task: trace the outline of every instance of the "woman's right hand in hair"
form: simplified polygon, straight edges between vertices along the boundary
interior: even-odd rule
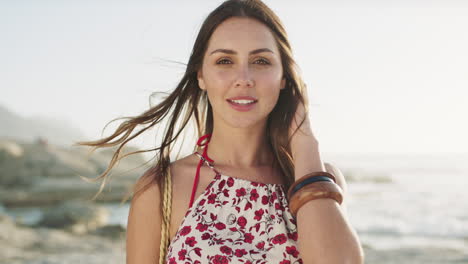
[[[303,142],[304,143],[319,143],[313,132],[309,117],[306,111],[305,105],[301,102],[299,102],[295,115],[292,121],[289,128],[289,137],[293,136],[292,137],[291,142],[291,146],[292,150],[300,146],[304,146]],[[305,104],[308,104],[308,98],[307,87],[304,87],[303,95]],[[304,121],[301,126],[302,119]]]

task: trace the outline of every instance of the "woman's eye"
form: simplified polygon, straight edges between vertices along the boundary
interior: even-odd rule
[[[260,59],[256,60],[252,63],[257,64],[264,65],[268,65],[271,63],[267,60],[262,58]],[[228,59],[224,58],[219,60],[215,63],[218,64],[232,64],[232,61]]]
[[[232,62],[230,60],[226,59],[222,59],[216,62],[218,64],[229,64]]]
[[[263,59],[259,59],[254,62],[254,63],[259,64],[265,65],[269,65],[271,63],[267,60],[262,58]]]

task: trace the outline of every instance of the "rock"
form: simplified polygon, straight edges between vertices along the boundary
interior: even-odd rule
[[[12,218],[9,216],[1,212],[0,213],[0,225],[3,226],[14,226],[15,224]]]
[[[6,152],[10,155],[16,157],[20,157],[23,155],[24,151],[22,147],[17,143],[11,140],[1,139],[0,140],[0,150],[4,150]]]
[[[74,233],[81,234],[94,230],[106,224],[110,212],[104,208],[86,201],[72,200],[74,201],[67,201],[55,207],[51,208],[45,210],[43,218],[39,223],[40,226],[59,228],[63,228]]]
[[[95,196],[99,189],[101,183],[92,183],[86,182],[80,178],[43,178],[31,187],[25,188],[15,186],[15,188],[7,188],[0,186],[0,203],[2,203],[7,207],[20,207],[43,206],[51,206],[60,204],[65,200],[82,200],[91,199]],[[121,178],[113,181],[107,182],[103,190],[96,199],[96,201],[103,202],[120,202],[125,195],[134,183],[134,180]]]
[[[30,247],[37,241],[38,235],[32,230],[28,228],[24,228],[16,225],[13,219],[9,216],[0,212],[0,250],[1,248],[0,255],[0,259],[4,258],[2,257],[15,256],[21,252],[20,248]]]
[[[103,181],[96,179],[107,167],[116,149],[115,147],[97,151],[90,157],[89,148],[79,147],[64,147],[51,144],[39,143],[22,142],[12,139],[0,139],[0,202],[8,207],[29,206],[42,206],[55,205],[65,200],[84,199],[92,199],[97,193]],[[141,153],[129,156],[123,159],[112,169],[102,193],[97,197],[97,201],[109,201],[118,202],[122,200],[138,179],[146,170],[149,165],[144,165],[145,159]],[[137,151],[135,147],[127,147],[121,150],[125,153]],[[91,180],[86,181],[84,177]]]
[[[112,263],[120,264],[125,262],[125,239],[110,239],[93,235],[81,234],[75,234],[58,229],[38,227],[32,228],[15,225],[13,220],[5,214],[0,213],[0,263],[19,264],[40,264],[85,263],[89,264]]]
[[[100,236],[112,239],[123,239],[125,235],[126,231],[121,225],[108,225],[98,228],[91,233],[91,234]]]

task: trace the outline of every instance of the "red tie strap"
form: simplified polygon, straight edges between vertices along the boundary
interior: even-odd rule
[[[200,169],[204,161],[208,163],[213,165],[214,161],[208,157],[207,152],[208,148],[208,144],[211,138],[211,134],[206,134],[198,139],[197,144],[197,145],[201,147],[204,146],[204,150],[198,165],[197,168],[193,186],[192,191],[189,207],[189,209],[192,205],[194,201],[197,187],[199,181],[200,173]]]

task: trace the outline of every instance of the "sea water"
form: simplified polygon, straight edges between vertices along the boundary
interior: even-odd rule
[[[421,252],[444,249],[448,252],[456,252],[468,262],[468,202],[468,155],[401,155],[397,156],[383,155],[368,155],[364,156],[348,156],[334,157],[336,164],[343,168],[365,171],[370,176],[361,181],[349,182],[348,208],[350,221],[357,231],[362,243],[379,250],[390,250],[417,249]],[[385,175],[389,180],[382,181],[381,175]]]

